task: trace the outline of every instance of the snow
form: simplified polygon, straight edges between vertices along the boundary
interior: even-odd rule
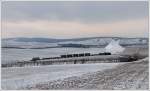
[[[95,53],[104,52],[104,49],[102,48],[69,48],[65,47],[67,48],[56,48],[40,49],[14,49],[6,48],[2,48],[2,62],[3,64],[11,62],[22,61],[24,60],[27,61],[33,58],[34,57],[41,57],[39,58],[48,57],[54,57],[59,56],[63,54],[76,53],[84,53],[88,52],[91,53]]]
[[[29,49],[30,48],[39,48],[52,47],[56,47],[57,45],[57,43],[47,43],[33,42],[19,42],[13,39],[12,40],[2,41],[2,47],[16,47]]]
[[[114,38],[93,38],[95,39],[91,39],[80,41],[72,41],[60,42],[57,44],[71,44],[69,43],[76,44],[91,45],[106,45],[110,43],[113,39]],[[136,44],[145,44],[149,42],[145,39],[135,38],[117,38],[120,40],[120,44],[126,45],[133,44],[133,45]]]
[[[71,77],[67,78],[66,78],[62,80],[51,81],[39,84],[37,84],[34,86],[29,86],[24,89],[36,90],[34,89],[43,90],[80,90],[139,90],[143,91],[144,90],[148,90],[149,88],[149,67],[148,62],[149,58],[148,57],[134,62],[125,63],[125,64],[118,66],[114,68],[102,71],[99,71],[91,73],[88,74],[88,73],[78,77],[76,76]]]
[[[105,48],[106,52],[110,52],[112,54],[117,54],[123,52],[125,48],[123,48],[123,47],[119,45],[119,41],[121,40],[114,41],[116,40],[112,40]]]
[[[120,64],[118,63],[98,63],[94,64],[81,64],[59,65],[44,66],[28,67],[16,67],[6,68],[2,68],[2,77],[1,81],[2,85],[2,89],[20,89],[20,88],[39,83],[44,82],[55,80],[61,79],[74,76],[79,76],[83,74],[92,72],[101,71],[105,69],[110,69]]]
[[[112,39],[113,38],[104,38],[106,39],[100,38],[96,38],[94,39],[90,39],[82,41],[69,41],[63,42],[59,42],[59,44],[68,44],[72,43],[73,44],[77,44],[90,45],[104,45],[109,43]]]

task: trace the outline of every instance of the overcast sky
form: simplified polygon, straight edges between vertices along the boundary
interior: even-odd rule
[[[144,1],[128,2],[130,1],[122,2],[101,2],[103,1],[94,2],[90,1],[90,2],[50,2],[41,2],[43,1],[37,2],[30,1],[22,2],[12,2],[8,2],[4,1],[6,2],[2,2],[2,36],[3,38],[14,37],[39,37],[60,38],[66,38],[87,37],[115,36],[118,37],[148,37],[148,2]]]

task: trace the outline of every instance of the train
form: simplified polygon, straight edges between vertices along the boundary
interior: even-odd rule
[[[30,61],[36,62],[37,60],[41,60],[54,59],[66,58],[79,57],[93,56],[102,55],[110,55],[112,54],[108,52],[104,52],[104,53],[93,54],[89,53],[85,53],[73,54],[60,55],[59,57],[55,57],[41,58],[41,59],[38,57],[33,57]]]
[[[88,56],[101,55],[111,55],[111,53],[109,52],[103,52],[105,53],[93,54],[89,53],[85,53],[73,54],[61,55],[60,56],[61,58],[65,58],[76,57],[81,57]]]
[[[92,54],[88,53],[81,53],[79,54],[70,54],[64,55],[60,55],[61,58],[65,58],[74,57],[78,57],[89,56]]]

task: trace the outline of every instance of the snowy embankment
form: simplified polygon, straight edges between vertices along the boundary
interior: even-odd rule
[[[92,72],[101,71],[107,69],[111,69],[116,66],[123,63],[98,63],[96,64],[82,64],[60,65],[52,65],[48,66],[26,67],[18,67],[2,68],[2,79],[1,83],[2,85],[2,89],[21,89],[26,87],[35,85],[36,84],[46,82],[55,80],[62,79],[74,76],[80,76],[87,73]]]
[[[71,77],[61,80],[53,81],[45,83],[39,84],[38,84],[33,87],[30,86],[25,89],[33,89],[69,89],[76,89],[84,90],[89,89],[110,90],[118,89],[123,90],[131,90],[135,89],[140,90],[148,90],[149,88],[149,80],[148,75],[149,77],[148,66],[148,57],[142,60],[137,61],[124,64],[116,67],[116,68],[104,70],[105,71],[98,71],[93,73],[87,74],[85,74],[81,76],[77,77],[78,76]]]

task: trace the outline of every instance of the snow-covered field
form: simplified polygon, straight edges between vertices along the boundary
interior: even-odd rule
[[[76,53],[86,53],[84,52],[97,53],[102,52],[105,50],[102,48],[56,48],[40,49],[16,49],[2,48],[2,62],[3,64],[11,62],[20,61],[24,60],[27,61],[33,58],[34,57],[40,57],[40,58],[44,57],[48,57],[59,56],[63,54]]]
[[[27,61],[33,58],[34,57],[49,57],[58,56],[63,54],[76,53],[82,53],[86,52],[95,53],[103,52],[105,50],[101,48],[65,48],[56,48],[38,49],[29,49],[32,48],[37,48],[54,47],[58,47],[60,43],[61,44],[67,44],[71,43],[75,44],[92,45],[105,45],[109,43],[113,40],[113,38],[109,38],[105,37],[107,38],[90,38],[85,40],[81,40],[75,41],[75,39],[72,39],[72,41],[65,41],[55,42],[55,43],[48,41],[50,42],[43,42],[38,40],[38,42],[32,39],[24,38],[29,41],[28,42],[22,41],[16,41],[20,39],[20,38],[8,39],[2,40],[2,47],[6,47],[4,48],[2,48],[2,63],[4,64],[9,62],[22,61],[22,60]],[[148,39],[144,38],[117,38],[120,40],[119,44],[125,44],[123,45],[130,44],[143,44],[142,46],[146,45],[148,43]],[[8,47],[12,47],[25,48],[27,49],[21,49],[9,48],[5,48]],[[49,39],[43,39],[46,40],[51,40]]]
[[[47,90],[84,90],[141,90],[139,91],[148,90],[149,88],[149,72],[148,57],[141,60],[136,61],[123,64],[124,65],[120,65],[111,69],[108,69],[103,71],[99,71],[82,75],[83,76],[75,76],[66,78],[62,80],[51,81],[39,84],[37,84],[34,86],[29,86],[24,89],[30,89]]]
[[[95,64],[80,64],[62,65],[53,65],[47,66],[25,67],[2,68],[2,80],[1,78],[2,89],[19,89],[23,88],[27,86],[31,86],[39,83],[46,82],[50,81],[55,80],[61,79],[74,76],[80,76],[84,74],[92,72],[101,71],[107,69],[112,69],[112,68],[117,66],[123,63],[99,63]]]
[[[142,83],[147,85],[146,79],[147,81],[148,76],[146,75],[148,74],[147,70],[148,66],[146,65],[149,61],[145,61],[141,63],[133,63],[125,65],[122,67],[116,68],[116,66],[124,64],[125,63],[106,63],[86,64],[80,64],[58,65],[38,66],[22,67],[18,67],[2,68],[2,78],[1,82],[2,86],[2,89],[27,89],[27,87],[31,87],[31,89],[37,89],[35,88],[43,89],[47,89],[45,88],[52,89],[58,89],[56,83],[58,82],[58,86],[61,89],[71,89],[73,88],[68,86],[70,86],[70,79],[67,78],[69,77],[73,77],[71,81],[71,86],[74,86],[79,85],[78,82],[83,82],[84,88],[92,89],[92,87],[99,85],[97,88],[101,89],[105,89],[105,85],[108,89],[116,89],[114,88],[116,85],[112,87],[114,82],[117,86],[119,85],[119,84],[128,85],[128,78],[132,81],[132,79],[134,79],[132,85],[136,85],[138,83],[136,82],[137,78],[134,76],[138,76],[138,80],[139,79],[142,79],[138,82],[145,81]],[[59,48],[39,49],[16,49],[2,48],[2,63],[6,63],[10,62],[19,61],[25,60],[25,61],[29,60],[34,57],[41,57],[39,58],[48,57],[59,56],[63,54],[76,53],[83,53],[88,52],[93,54],[94,53],[98,53],[103,52],[106,50],[103,48]],[[144,55],[148,55],[148,48],[137,48],[134,47],[130,48],[125,48],[125,51],[122,52],[122,54],[133,54],[137,52],[142,54]],[[99,40],[95,39],[94,42],[89,42],[88,40],[84,41],[83,40],[83,44],[90,43],[90,44],[99,43],[98,41],[103,41],[103,40]],[[33,46],[38,44],[36,43],[32,45],[33,43],[25,45],[20,43],[19,46],[28,47],[34,47],[36,46]],[[134,42],[138,44],[138,42],[142,42],[143,44],[147,41],[145,41],[138,39],[133,39],[132,43],[134,44]],[[109,48],[107,49],[117,49],[119,45],[119,43],[118,42],[117,46]],[[98,71],[98,73],[89,77],[89,76],[85,74],[91,74]],[[68,82],[66,83],[67,87],[63,84],[59,82],[64,82]],[[52,82],[53,85],[49,84],[47,83]],[[73,80],[76,75],[77,79]],[[87,78],[87,80],[86,81],[82,78]],[[46,46],[44,45],[40,45],[37,47],[42,46]],[[115,82],[116,80],[120,80],[116,83]],[[67,81],[64,81],[64,79],[67,79]],[[124,82],[124,80],[127,81],[127,83]],[[107,69],[110,71],[105,71]],[[128,75],[130,73],[131,77]],[[98,84],[96,84],[100,82],[102,83]],[[47,84],[42,84],[42,83],[46,83]],[[104,41],[104,42],[100,42],[102,43],[106,42]],[[144,87],[142,88],[146,88],[148,87]],[[76,87],[72,87],[75,88],[76,90]],[[80,42],[82,41],[77,41]],[[101,75],[96,75],[99,74]],[[86,76],[81,76],[84,75]],[[107,82],[104,81],[106,80]],[[55,87],[52,86],[54,85]]]

